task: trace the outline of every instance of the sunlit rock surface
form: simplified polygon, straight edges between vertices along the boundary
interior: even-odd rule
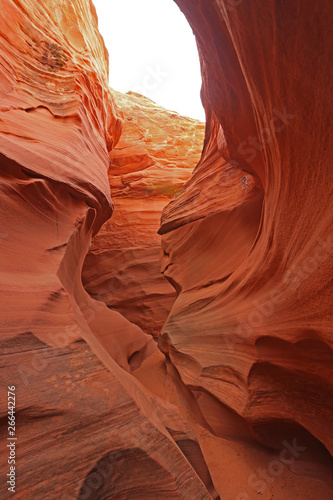
[[[140,96],[112,93],[107,86],[107,53],[98,31],[95,9],[89,0],[60,1],[3,0],[0,21],[1,45],[0,58],[1,244],[1,402],[7,401],[7,386],[16,385],[18,438],[16,498],[39,500],[169,499],[284,500],[327,500],[333,496],[332,473],[332,286],[332,132],[331,121],[332,87],[332,10],[330,2],[247,0],[177,0],[196,34],[202,66],[204,103],[208,117],[203,154],[192,175],[201,150],[202,125],[161,109]],[[2,403],[1,498],[7,498],[7,407]]]
[[[207,134],[204,154],[193,176],[164,211],[161,228],[165,275],[174,283],[179,294],[159,340],[162,351],[169,356],[184,383],[196,396],[198,405],[215,435],[229,442],[224,447],[239,455],[236,462],[230,461],[225,465],[215,462],[211,470],[215,486],[225,498],[288,498],[325,499],[332,496],[333,407],[332,402],[332,289],[331,285],[333,244],[332,227],[332,135],[331,127],[332,77],[329,61],[332,48],[332,9],[330,3],[259,1],[255,2],[209,1],[205,3],[179,0],[178,4],[187,17],[197,37],[203,70],[203,98],[208,114]],[[286,444],[295,441],[300,447],[290,464],[284,462]],[[237,478],[237,483],[230,481],[230,474]]]
[[[162,210],[171,200],[190,176],[201,155],[204,137],[204,124],[196,120],[183,117],[176,113],[163,109],[148,99],[133,93],[125,95],[112,91],[113,96],[123,119],[123,133],[115,148],[110,153],[111,163],[109,174],[112,198],[115,209],[112,217],[101,229],[94,239],[83,269],[83,282],[87,290],[94,298],[107,304],[110,308],[118,311],[131,321],[141,327],[143,331],[157,337],[170,311],[176,296],[175,290],[161,272],[161,238],[158,234]]]
[[[97,20],[93,4],[86,0],[63,2],[47,0],[43,2],[4,0],[1,5],[0,145],[1,153],[1,413],[2,424],[0,497],[9,498],[6,481],[9,471],[7,447],[7,386],[16,386],[17,448],[17,466],[16,498],[40,500],[45,499],[160,498],[210,498],[211,480],[194,433],[173,404],[158,399],[127,373],[157,349],[155,341],[118,312],[109,310],[105,304],[91,298],[82,285],[82,266],[93,236],[112,213],[108,170],[110,163],[109,151],[115,146],[121,135],[122,123],[107,85],[107,57],[105,48],[97,29]],[[197,458],[193,467],[181,450],[184,442]]]

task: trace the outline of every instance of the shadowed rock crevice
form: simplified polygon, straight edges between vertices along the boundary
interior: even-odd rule
[[[157,338],[174,302],[176,296],[172,287],[161,273],[161,238],[157,233],[163,208],[168,204],[190,176],[200,158],[204,135],[204,124],[196,120],[184,117],[160,107],[149,99],[131,92],[125,95],[112,91],[124,123],[122,135],[117,145],[110,153],[111,165],[108,173],[112,197],[115,209],[112,218],[106,222],[94,239],[83,268],[83,284],[90,295],[95,299],[105,303],[111,310],[116,310],[147,333]]]
[[[0,22],[0,165],[1,358],[1,401],[6,401],[8,386],[16,385],[20,445],[16,463],[19,472],[18,497],[30,500],[133,498],[169,498],[182,500],[237,499],[326,500],[332,497],[332,336],[331,279],[333,244],[331,175],[332,155],[331,99],[333,94],[331,72],[333,9],[329,2],[260,0],[252,2],[225,0],[176,0],[196,34],[202,70],[202,98],[207,114],[206,131],[201,123],[167,111],[135,93],[124,95],[109,90],[107,52],[99,32],[95,10],[90,0],[57,1],[3,0]],[[1,434],[5,434],[6,407],[0,411]],[[2,453],[0,470],[7,471],[7,457]],[[1,497],[7,497],[6,482],[0,482]]]

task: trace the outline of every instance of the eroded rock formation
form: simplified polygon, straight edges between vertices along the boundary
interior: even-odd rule
[[[333,495],[332,474],[332,316],[330,304],[333,243],[331,218],[332,196],[330,107],[332,94],[331,64],[333,10],[328,2],[293,1],[177,0],[197,36],[203,76],[202,98],[208,115],[202,158],[191,175],[201,151],[202,125],[161,109],[140,96],[111,93],[107,83],[107,53],[98,31],[95,9],[89,0],[60,1],[3,0],[0,23],[1,43],[0,105],[1,197],[1,401],[7,401],[7,385],[17,387],[17,499],[209,499],[246,500],[255,498],[291,500],[326,500]],[[0,497],[7,498],[8,452],[2,443]],[[2,442],[7,438],[7,408],[1,405]],[[158,272],[159,253],[165,278]]]
[[[177,369],[183,382],[195,394],[201,411],[217,436],[244,439],[263,444],[273,460],[279,461],[287,439],[295,439],[303,448],[289,469],[303,478],[291,485],[287,478],[284,492],[277,486],[286,471],[277,461],[275,478],[273,465],[270,470],[273,480],[244,472],[250,458],[245,456],[232,466],[239,482],[236,487],[228,481],[229,467],[222,471],[218,465],[212,479],[220,480],[226,497],[235,498],[243,481],[243,491],[252,499],[256,493],[281,498],[327,498],[331,495],[320,480],[331,484],[333,439],[332,432],[332,321],[330,276],[332,272],[332,153],[329,109],[333,94],[326,63],[332,47],[332,37],[328,27],[332,19],[332,9],[326,1],[316,7],[310,2],[214,2],[195,2],[179,0],[178,4],[187,17],[197,37],[203,68],[203,96],[208,114],[207,134],[204,154],[194,174],[182,189],[182,194],[165,209],[162,224],[165,274],[176,284],[179,294],[159,340],[160,346]],[[260,460],[263,449],[251,447],[251,465]],[[213,35],[209,37],[203,26]]]
[[[83,268],[83,282],[87,290],[95,299],[100,300],[119,312],[146,332],[157,338],[176,298],[175,290],[161,273],[161,238],[158,234],[162,210],[171,200],[190,176],[201,155],[204,137],[204,124],[198,121],[180,116],[176,113],[167,111],[144,97],[133,94],[124,95],[113,91],[112,94],[117,104],[118,112],[123,118],[123,127],[122,136],[116,146],[110,153],[111,163],[109,174],[112,197],[115,208],[112,218],[107,221],[95,237]]]
[[[38,2],[5,0],[1,6],[1,100],[0,104],[1,190],[1,322],[1,402],[7,402],[7,386],[16,386],[18,439],[16,462],[16,498],[35,499],[104,498],[111,496],[141,498],[165,496],[172,498],[209,498],[210,477],[202,457],[198,451],[197,438],[176,407],[152,394],[128,374],[132,362],[136,364],[157,350],[155,341],[118,312],[91,298],[82,285],[82,266],[90,245],[91,238],[112,214],[108,169],[110,162],[109,152],[119,140],[123,125],[107,85],[107,61],[105,48],[97,29],[96,13],[90,0],[80,0],[70,3],[54,1]],[[7,408],[2,403],[1,498],[7,498],[8,451],[6,446],[7,426]],[[180,448],[185,441],[194,452],[198,474]]]

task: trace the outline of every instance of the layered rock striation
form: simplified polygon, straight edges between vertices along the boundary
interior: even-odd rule
[[[183,382],[196,396],[200,409],[217,436],[237,441],[241,438],[252,443],[251,464],[260,463],[262,450],[272,457],[267,463],[268,478],[257,472],[249,475],[247,468],[249,457],[245,454],[232,469],[238,476],[237,488],[228,481],[229,469],[216,465],[216,481],[220,480],[226,498],[236,498],[241,484],[247,499],[259,494],[267,498],[326,498],[330,497],[332,462],[332,312],[331,307],[332,237],[332,154],[329,104],[333,94],[327,63],[332,46],[332,36],[328,27],[332,20],[332,10],[327,2],[316,7],[310,2],[206,2],[203,10],[201,3],[179,0],[178,4],[187,17],[197,37],[203,72],[203,96],[208,118],[205,146],[203,156],[193,175],[163,213],[161,229],[165,274],[178,290],[178,296],[159,340],[160,347],[177,369]],[[282,461],[287,440],[298,442],[301,448],[291,466]],[[295,474],[282,490],[278,484],[288,468]]]
[[[209,498],[210,476],[202,456],[196,451],[198,474],[181,449],[181,442],[190,443],[190,449],[198,450],[197,438],[176,407],[152,394],[129,374],[130,369],[158,350],[153,338],[123,316],[90,296],[82,285],[82,268],[92,238],[113,212],[108,174],[110,163],[109,153],[119,141],[123,121],[117,111],[107,83],[107,53],[97,29],[97,18],[93,4],[88,0],[78,0],[70,3],[51,0],[43,2],[4,0],[0,23],[1,43],[0,109],[1,189],[1,402],[7,401],[7,386],[16,386],[16,411],[18,444],[15,464],[17,475],[15,497],[27,499],[76,499],[119,497],[143,498],[164,496],[185,499],[189,493],[194,498]],[[8,484],[7,407],[1,406],[2,433],[1,448],[1,498],[9,498]]]
[[[103,226],[94,238],[83,269],[83,282],[88,292],[96,299],[106,303],[108,307],[119,312],[146,332],[157,338],[175,300],[175,290],[161,272],[161,238],[158,233],[162,211],[189,178],[201,154],[204,137],[204,125],[200,122],[163,109],[148,99],[133,93],[125,95],[111,91],[123,120],[123,130],[120,140],[110,153],[111,164],[109,170],[109,179],[113,202],[115,209],[112,217]]]
[[[328,2],[294,1],[176,0],[196,34],[203,75],[202,97],[207,117],[204,145],[202,124],[167,111],[137,94],[122,95],[108,88],[107,52],[98,31],[96,12],[90,0],[61,1],[3,0],[0,33],[1,270],[1,401],[7,401],[7,386],[16,386],[18,435],[16,497],[24,499],[205,499],[250,500],[254,498],[292,500],[326,500],[332,497],[332,381],[331,279],[333,244],[332,227],[331,64],[333,10]],[[5,444],[1,450],[1,497],[7,498],[8,455]],[[1,407],[3,444],[7,436],[7,407]]]

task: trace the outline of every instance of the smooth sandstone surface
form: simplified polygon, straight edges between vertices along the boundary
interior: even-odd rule
[[[196,34],[203,75],[202,99],[208,115],[204,139],[202,124],[162,109],[139,94],[122,95],[108,88],[108,55],[98,30],[96,12],[90,0],[59,1],[3,0],[0,22],[0,143],[1,381],[1,402],[7,402],[7,385],[17,387],[17,498],[39,500],[173,499],[280,500],[327,500],[333,496],[332,317],[332,146],[331,107],[333,94],[331,68],[333,10],[329,2],[254,0],[176,0]],[[8,452],[1,444],[1,498],[10,498],[6,483]],[[1,404],[2,444],[7,438],[7,407]]]
[[[25,499],[53,499],[152,498],[165,497],[178,499],[211,497],[208,491],[211,480],[194,433],[174,405],[161,400],[129,375],[131,364],[139,365],[144,358],[158,351],[154,340],[117,311],[112,311],[103,303],[90,297],[82,285],[82,267],[92,239],[113,212],[108,175],[110,163],[109,153],[121,136],[122,122],[107,84],[107,53],[98,31],[95,9],[90,1],[61,2],[50,0],[44,2],[3,0],[0,22],[1,43],[0,116],[1,180],[1,410],[2,428],[1,453],[1,498],[9,498],[6,481],[9,470],[6,442],[7,424],[7,386],[16,386],[17,450],[17,477],[15,497]],[[189,460],[190,452],[181,450],[184,442],[197,459],[193,467]]]
[[[197,37],[203,72],[203,99],[208,113],[206,142],[203,156],[192,177],[184,186],[180,195],[164,210],[161,228],[165,275],[174,283],[179,294],[159,339],[160,347],[177,369],[182,380],[196,396],[199,407],[216,435],[233,441],[246,440],[253,444],[251,462],[255,475],[248,473],[249,457],[238,458],[236,465],[225,468],[244,483],[244,498],[254,498],[256,494],[269,498],[329,498],[332,494],[333,409],[332,404],[332,289],[331,285],[333,244],[332,225],[332,145],[331,128],[332,80],[328,62],[332,47],[332,9],[329,3],[259,1],[253,2],[209,1],[204,3],[179,0],[178,4],[187,17]],[[238,498],[234,486],[223,474],[219,463],[211,468],[214,484],[226,498]],[[288,440],[295,440],[303,448],[292,463],[281,468],[279,459]],[[269,477],[258,471],[263,448],[272,457],[265,467]],[[278,483],[288,468],[296,475],[282,487]],[[227,444],[236,451],[240,445]]]
[[[94,238],[83,268],[83,282],[87,290],[94,298],[107,304],[110,309],[116,310],[147,333],[157,338],[176,298],[175,290],[161,272],[161,238],[158,233],[162,211],[189,178],[201,155],[204,137],[204,123],[181,116],[174,112],[163,109],[148,99],[134,93],[122,94],[112,90],[113,97],[117,105],[119,115],[123,118],[123,131],[120,140],[110,153],[111,164],[109,171],[109,178],[114,209],[112,217],[103,226]]]

